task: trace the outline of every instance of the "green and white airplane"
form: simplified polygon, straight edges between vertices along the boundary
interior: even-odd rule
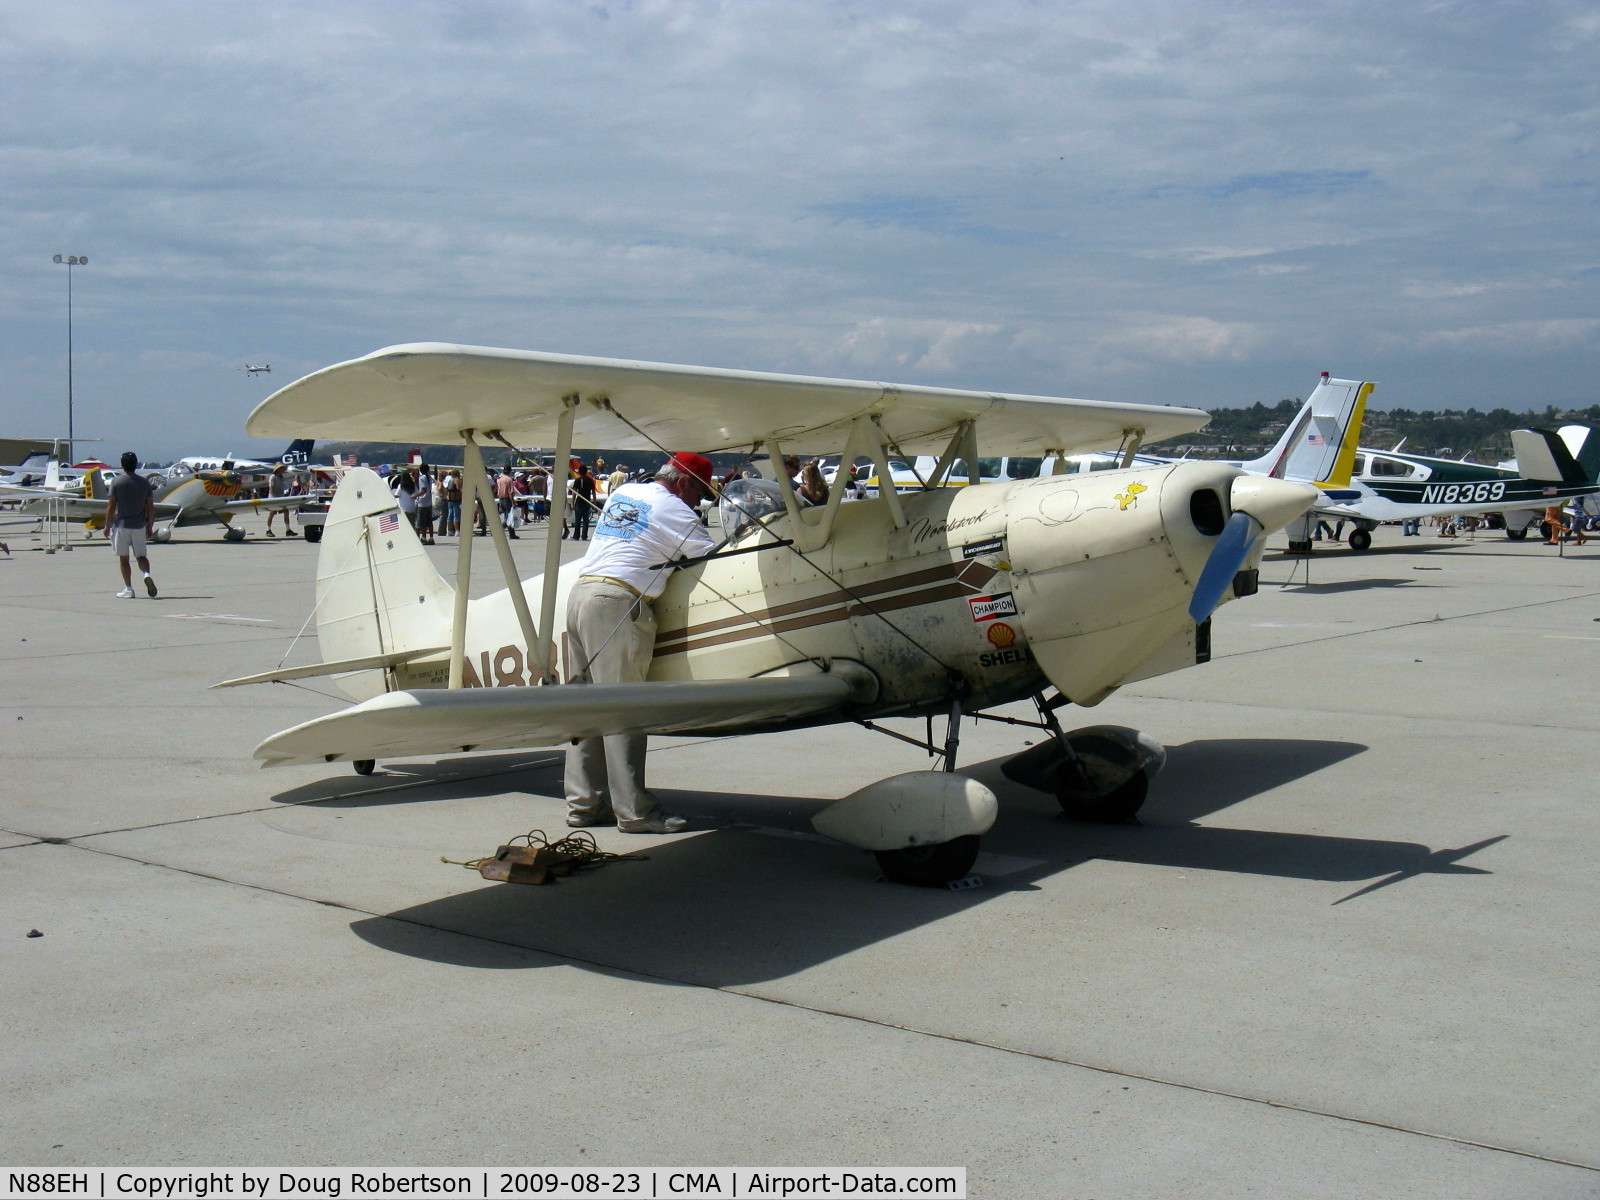
[[[1360,447],[1355,455],[1349,487],[1326,490],[1313,515],[1354,521],[1348,544],[1357,551],[1370,548],[1372,533],[1380,523],[1444,515],[1507,514],[1507,535],[1516,541],[1526,537],[1529,521],[1516,516],[1600,492],[1600,431],[1589,425],[1572,424],[1555,431],[1532,429],[1513,430],[1514,465],[1498,466]]]

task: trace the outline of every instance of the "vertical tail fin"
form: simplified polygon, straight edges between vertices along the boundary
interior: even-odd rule
[[[286,451],[278,457],[277,461],[293,466],[303,466],[309,464],[315,443],[315,439],[298,439],[291,442]]]
[[[385,481],[367,468],[347,470],[327,514],[318,556],[316,616],[320,651],[325,662],[449,645],[455,589],[435,569]],[[355,699],[366,699],[388,690],[389,671],[373,669],[339,677],[340,686]]]
[[[1348,486],[1368,400],[1374,385],[1370,382],[1334,379],[1325,374],[1272,450],[1260,458],[1240,465],[1249,472],[1339,488]]]
[[[1558,432],[1582,471],[1584,481],[1590,483],[1600,483],[1600,430],[1588,424],[1576,424],[1561,427]]]

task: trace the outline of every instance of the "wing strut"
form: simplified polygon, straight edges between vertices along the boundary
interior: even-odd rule
[[[520,630],[542,678],[549,677],[548,656],[544,643],[538,637],[503,525],[497,520],[489,519],[490,506],[493,496],[481,455],[481,450],[470,431],[463,431],[464,447],[464,467],[474,480],[474,489],[480,491],[484,497],[485,519],[518,622]],[[497,436],[493,431],[485,436]]]
[[[1124,450],[1120,465],[1123,470],[1132,466],[1136,455],[1145,435],[1146,431],[1142,428],[1132,428],[1124,431]]]
[[[579,396],[572,394],[562,397],[562,410],[558,418],[556,456],[549,478],[549,494],[551,509],[547,525],[544,571],[541,582],[539,627],[548,638],[547,644],[553,644],[557,586],[560,564],[561,541],[552,531],[565,523],[574,423]],[[546,683],[555,683],[556,679],[546,663],[546,656],[542,652],[539,659]],[[557,479],[557,469],[560,475],[560,486]]]
[[[458,690],[463,687],[466,627],[470,594],[473,534],[472,527],[475,522],[475,502],[478,498],[478,481],[467,466],[472,456],[464,450],[462,478],[462,515],[466,530],[458,530],[458,551],[447,689]],[[476,454],[472,429],[460,431],[464,442]]]

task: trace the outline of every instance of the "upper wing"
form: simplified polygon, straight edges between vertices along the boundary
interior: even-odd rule
[[[800,442],[811,451],[840,448],[855,417],[875,414],[907,453],[938,450],[961,421],[978,419],[981,444],[988,454],[1030,455],[1104,447],[1136,429],[1150,442],[1201,428],[1209,416],[1195,409],[967,391],[430,343],[394,346],[314,373],[281,390],[259,405],[246,423],[249,435],[450,443],[464,430],[494,431],[518,445],[553,445],[564,397],[609,401],[615,413],[585,402],[576,412],[573,444],[644,450],[657,448],[721,451],[775,438]],[[617,413],[639,428],[645,437],[619,419]]]
[[[851,684],[838,674],[717,681],[669,682],[390,692],[346,710],[307,722],[265,739],[254,754],[266,766],[399,757],[554,745],[578,738],[620,733],[665,734],[743,729],[822,712],[842,705],[851,692]]]

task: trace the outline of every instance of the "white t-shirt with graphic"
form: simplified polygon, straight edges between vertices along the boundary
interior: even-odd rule
[[[581,563],[580,574],[609,576],[628,584],[652,599],[663,591],[673,572],[649,568],[675,559],[707,553],[715,543],[692,509],[660,483],[626,483],[610,494],[592,529],[590,548]]]

